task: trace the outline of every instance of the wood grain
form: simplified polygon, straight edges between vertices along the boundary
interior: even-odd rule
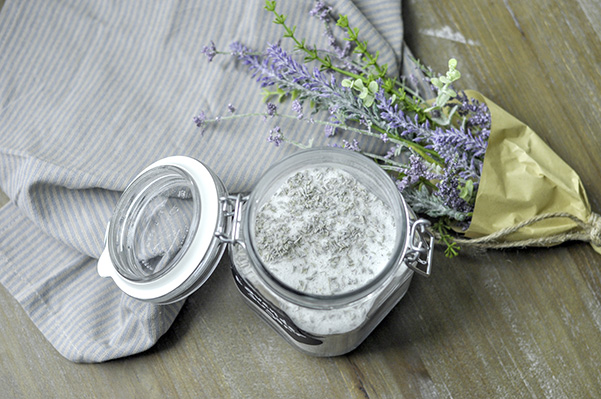
[[[572,243],[549,249],[532,249],[466,254],[448,261],[438,249],[432,278],[415,278],[406,297],[355,352],[338,358],[313,358],[295,352],[244,305],[233,284],[227,262],[223,262],[204,288],[190,298],[173,326],[154,348],[142,354],[101,364],[81,365],[70,363],[57,354],[4,289],[0,288],[0,385],[2,396],[19,398],[52,397],[103,397],[170,398],[180,397],[413,398],[511,398],[520,397],[553,398],[601,397],[601,257],[586,244]],[[601,7],[597,1],[521,0],[457,0],[443,3],[433,0],[405,0],[403,7],[407,43],[418,58],[438,71],[444,71],[448,58],[457,57],[463,76],[460,87],[477,89],[533,128],[582,178],[594,210],[601,211],[601,163],[598,156],[601,149],[601,69]]]

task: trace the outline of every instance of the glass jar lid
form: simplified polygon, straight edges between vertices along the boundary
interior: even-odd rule
[[[221,182],[205,165],[191,158],[178,156],[163,159],[151,165],[138,175],[123,193],[110,220],[105,239],[106,247],[98,262],[98,271],[101,276],[111,277],[126,294],[147,301],[162,303],[169,303],[183,298],[195,290],[206,281],[215,268],[225,247],[216,236],[216,232],[223,231],[226,223],[220,204],[219,198],[227,194]]]

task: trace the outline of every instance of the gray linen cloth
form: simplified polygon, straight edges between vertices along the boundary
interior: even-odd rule
[[[48,340],[64,357],[76,362],[99,362],[136,353],[151,347],[175,320],[182,303],[164,306],[148,304],[123,295],[111,280],[98,277],[95,263],[102,250],[106,225],[122,190],[141,169],[160,158],[173,155],[187,155],[203,161],[219,175],[231,193],[247,191],[272,163],[297,149],[288,146],[277,148],[266,141],[271,122],[242,120],[215,125],[202,135],[192,119],[201,109],[211,116],[226,114],[229,102],[242,112],[263,112],[258,84],[251,78],[245,66],[227,56],[216,58],[210,64],[201,51],[212,39],[220,50],[235,40],[258,50],[280,39],[282,31],[263,8],[263,0],[197,1],[111,1],[7,0],[0,17],[0,189],[8,195],[11,202],[0,209],[0,282],[13,295]],[[336,13],[345,14],[372,48],[380,51],[380,62],[389,64],[391,74],[398,74],[403,56],[403,37],[400,0],[329,0]],[[322,22],[309,16],[313,1],[279,1],[278,10],[288,16],[289,25],[298,25],[297,34],[325,49]],[[279,124],[291,138],[304,142],[313,137],[316,145],[326,143],[321,127],[293,122]],[[284,39],[282,46],[292,48]]]

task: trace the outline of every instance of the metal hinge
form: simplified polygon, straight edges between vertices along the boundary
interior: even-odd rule
[[[222,207],[223,216],[229,221],[224,226],[224,231],[216,231],[215,236],[219,238],[223,243],[230,244],[240,244],[244,247],[244,242],[240,238],[240,232],[242,216],[242,207],[248,199],[248,195],[239,194],[235,195],[230,195],[226,197],[222,197],[219,199]]]
[[[424,219],[419,219],[412,222],[408,248],[404,260],[406,265],[415,272],[423,276],[429,277],[431,273],[434,242],[434,236],[428,229],[430,222]]]

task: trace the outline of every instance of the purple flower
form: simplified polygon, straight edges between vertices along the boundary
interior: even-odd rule
[[[393,103],[393,100],[386,95],[383,89],[381,89],[374,94],[375,104],[379,111],[379,115],[382,121],[386,123],[386,127],[391,130],[396,130],[400,136],[417,141],[422,141],[427,140],[428,128],[427,121],[425,125],[420,125],[417,118],[413,119],[406,115],[403,111],[399,109],[398,105]]]
[[[268,65],[266,62],[261,62],[260,58],[256,55],[250,49],[238,42],[232,42],[229,47],[232,55],[236,56],[243,64],[248,66],[252,77],[259,75],[258,81],[261,81],[261,87],[265,87],[274,84],[275,82],[270,76]]]
[[[401,146],[397,144],[397,145],[390,147],[387,153],[384,157],[386,159],[390,159],[394,157],[396,153],[396,152],[400,147]]]
[[[456,113],[463,117],[467,117],[466,124],[467,127],[476,127],[482,130],[484,134],[488,137],[491,121],[490,111],[485,103],[481,103],[476,99],[469,97],[462,91],[458,93],[456,99],[461,103]]]
[[[463,127],[458,128],[450,127],[446,129],[440,128],[435,129],[431,137],[431,144],[427,146],[437,152],[448,166],[452,164],[456,166],[461,177],[466,179],[471,177],[479,180],[484,157],[487,146],[487,140],[481,135],[473,135],[470,130]]]
[[[298,100],[294,100],[291,105],[291,109],[295,112],[297,113],[297,115],[298,119],[302,119],[304,117],[303,112],[303,108],[302,103]]]
[[[409,158],[409,162],[408,166],[404,171],[405,176],[402,179],[397,181],[397,188],[402,192],[405,188],[410,187],[416,184],[422,180],[433,180],[442,178],[440,175],[430,170],[428,166],[424,162],[418,155],[412,154]]]
[[[337,43],[333,44],[331,44],[334,49],[335,50],[338,57],[342,59],[345,59],[349,57],[354,49],[354,45],[351,41],[346,41],[343,47],[340,47]],[[357,67],[356,69],[353,65],[349,63],[349,68],[351,72],[355,72],[359,71]]]
[[[211,62],[217,53],[215,45],[213,41],[211,41],[209,46],[204,46],[202,51],[200,52],[207,56],[209,62]]]
[[[277,111],[277,105],[273,104],[275,103],[267,102],[266,104],[267,110],[267,112],[266,110],[268,116],[273,117],[276,115]]]
[[[231,54],[239,58],[246,57],[248,57],[259,58],[255,55],[251,55],[252,51],[250,49],[238,42],[232,42],[229,47],[230,47]]]
[[[231,103],[227,105],[228,111],[233,114],[234,112],[235,114],[236,109]]]
[[[335,135],[336,133],[336,127],[332,125],[328,124],[324,126],[324,132],[326,137],[331,137]]]
[[[201,129],[201,134],[204,133],[206,122],[206,116],[204,112],[202,110],[198,115],[193,118],[193,120],[197,127]]]
[[[355,139],[354,138],[352,142],[348,142],[347,140],[343,140],[343,148],[353,151],[359,152],[360,150],[358,141]]]
[[[282,133],[281,135],[281,130],[280,126],[275,126],[274,128],[269,131],[269,136],[267,140],[269,142],[271,142],[277,147],[282,143],[284,139]]]
[[[316,67],[311,74],[305,65],[298,62],[291,57],[278,45],[271,45],[266,49],[264,57],[260,58],[252,53],[249,49],[239,43],[232,43],[230,47],[232,54],[236,55],[249,69],[262,87],[277,85],[281,89],[289,93],[295,91],[302,95],[297,99],[302,102],[309,97],[318,109],[325,99],[338,95],[335,88],[337,84],[333,75],[326,76]]]
[[[278,45],[270,45],[266,51],[266,60],[273,78],[273,83],[277,82],[281,88],[292,90],[296,89],[295,84],[311,92],[315,96],[314,100],[319,101],[319,98],[328,98],[334,93],[333,86],[337,86],[333,75],[327,76],[320,71],[316,66],[310,74],[306,66],[296,61],[284,50]]]
[[[312,16],[317,18],[324,23],[325,29],[324,35],[329,45],[338,58],[343,62],[344,66],[349,72],[360,73],[360,69],[351,62],[348,59],[354,49],[355,45],[350,41],[345,41],[345,44],[341,47],[334,35],[330,24],[334,19],[334,21],[338,18],[332,14],[332,8],[321,1],[316,1],[314,8],[308,13]]]
[[[309,11],[310,16],[316,17],[320,19],[321,21],[326,22],[326,23],[330,21],[330,13],[332,9],[331,7],[327,6],[324,2],[320,1],[316,1],[314,8]]]
[[[460,197],[460,190],[459,183],[460,185],[459,173],[457,173],[457,164],[451,162],[445,169],[443,176],[437,184],[437,190],[434,194],[443,200],[444,205],[458,212],[472,212],[473,207]]]

